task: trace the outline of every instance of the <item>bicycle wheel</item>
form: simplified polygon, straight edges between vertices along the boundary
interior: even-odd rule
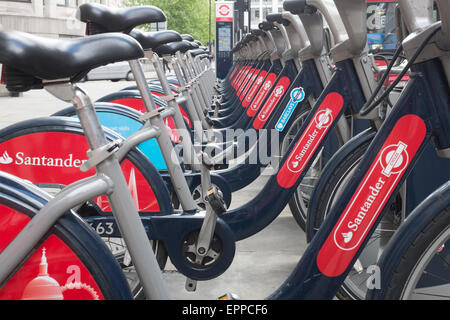
[[[339,161],[330,161],[331,165],[326,167],[318,185],[313,194],[311,204],[312,204],[307,229],[309,230],[308,239],[312,239],[314,235],[319,229],[335,201],[340,198],[342,192],[355,170],[361,159],[364,155],[371,141],[368,136],[345,154],[345,156]],[[371,276],[371,267],[377,264],[378,258],[392,236],[401,223],[402,219],[401,202],[401,197],[397,195],[396,199],[384,216],[377,229],[373,234],[336,295],[339,299],[346,300],[360,300],[365,298],[367,290],[367,282]]]
[[[383,299],[396,300],[400,299],[423,300],[450,299],[450,203],[449,199],[450,193],[450,183],[448,183],[424,201],[414,211],[398,231],[383,255],[380,259],[380,266],[382,283],[380,288],[376,288],[368,293],[368,299]]]
[[[120,266],[127,280],[131,290],[133,299],[136,300],[141,300],[145,298],[143,288],[134,267],[126,245],[123,238],[111,237],[101,237],[101,238],[109,249]],[[151,245],[159,266],[161,270],[164,270],[168,259],[168,252],[163,242],[150,240]],[[99,216],[99,217],[104,214],[100,209],[93,201],[85,202],[77,211],[77,214],[84,218]]]
[[[386,299],[411,299],[415,300],[432,299],[441,299],[450,300],[450,271],[448,257],[450,253],[450,207],[447,207],[440,215],[439,219],[426,227],[424,232],[420,236],[410,247],[403,257],[404,261],[396,272],[401,276],[392,279],[388,286],[388,290],[386,294]]]
[[[131,293],[126,280],[118,264],[102,240],[79,218],[71,212],[66,212],[18,266],[2,285],[0,291],[0,299],[15,300],[25,299],[30,300],[73,300],[132,299]],[[44,205],[50,196],[34,186],[8,174],[0,173],[0,253]]]

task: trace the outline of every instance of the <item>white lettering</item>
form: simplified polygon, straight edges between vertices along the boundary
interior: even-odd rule
[[[18,165],[22,165],[24,163],[23,159],[24,153],[20,152],[19,151],[16,155],[16,159],[17,159],[15,163]]]
[[[360,209],[357,216],[354,220],[349,222],[347,225],[349,229],[353,231],[357,231],[359,227],[363,222],[369,210],[370,209],[377,198],[379,194],[385,183],[385,181],[381,179],[380,177],[378,181],[375,185],[375,187],[371,186],[369,187],[370,193],[363,205]]]
[[[182,315],[207,315],[211,318],[214,317],[216,310],[217,307],[198,307],[194,306],[191,304],[190,303],[188,307],[183,307]]]
[[[69,154],[68,158],[53,158],[45,156],[37,157],[26,156],[23,152],[19,152],[15,154],[15,159],[14,163],[17,165],[34,166],[63,167],[68,168],[76,167],[75,168],[79,167],[88,160],[74,159],[73,154]]]
[[[302,151],[297,155],[296,155],[295,159],[299,161],[303,158],[316,138],[318,134],[318,131],[316,130],[315,129],[313,133],[309,135],[309,139],[306,143],[302,149]]]

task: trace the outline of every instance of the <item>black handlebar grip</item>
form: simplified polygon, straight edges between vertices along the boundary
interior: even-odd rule
[[[267,21],[272,22],[270,23],[276,22],[280,24],[284,24],[282,25],[287,26],[291,23],[288,20],[283,18],[281,13],[271,13],[266,16]]]
[[[258,28],[264,31],[266,31],[273,30],[274,28],[273,24],[267,21],[262,21],[264,22],[259,23]]]
[[[289,11],[293,14],[299,14],[304,13],[305,8],[307,5],[306,0],[287,0],[283,2],[283,6],[284,10]]]
[[[253,29],[249,32],[252,32],[250,33],[258,37],[259,36],[264,36],[265,34],[264,32],[258,29]]]

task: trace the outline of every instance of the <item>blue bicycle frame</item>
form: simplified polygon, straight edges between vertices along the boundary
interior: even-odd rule
[[[340,117],[348,110],[353,114],[357,114],[365,101],[362,91],[359,87],[342,86],[342,83],[358,83],[352,60],[337,63],[337,70],[324,91],[294,140],[299,143],[293,143],[281,163],[279,173],[272,176],[258,195],[251,201],[243,206],[227,212],[219,217],[216,231],[223,244],[241,240],[256,234],[267,226],[277,217],[287,204],[314,160],[327,140]],[[200,271],[184,262],[179,250],[179,243],[194,227],[199,225],[202,216],[184,214],[179,217],[175,215],[158,217],[154,216],[147,216],[141,218],[148,231],[149,238],[155,240],[162,240],[168,249],[171,260],[179,271],[194,280],[207,280],[224,272],[231,263],[234,253],[231,247],[220,263],[216,262],[209,270]],[[308,136],[308,126],[314,125],[316,128],[319,124],[323,134],[314,146],[309,151],[309,156],[302,165],[303,170],[295,173],[286,171],[291,157],[291,153],[295,153],[308,143],[303,142],[302,137]],[[308,81],[308,72],[304,68],[298,76],[304,80],[304,89],[307,96],[313,89],[307,85],[312,83]],[[108,222],[115,223],[111,217],[87,218],[94,226],[109,219]],[[331,114],[323,113],[329,107],[334,109]],[[329,99],[336,96],[340,97],[337,102]],[[175,226],[177,237],[173,236]],[[276,123],[280,118],[274,117]],[[297,108],[301,108],[302,100]]]
[[[344,190],[341,197],[332,208],[326,220],[310,244],[296,268],[288,279],[270,298],[279,299],[332,299],[347,275],[398,191],[424,150],[428,140],[433,137],[437,150],[444,150],[450,147],[450,106],[448,83],[442,71],[443,67],[439,59],[434,59],[414,66],[411,80],[400,99],[380,129]]]

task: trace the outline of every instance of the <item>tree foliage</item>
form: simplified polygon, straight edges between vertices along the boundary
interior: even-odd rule
[[[182,34],[191,34],[196,39],[201,41],[205,46],[209,39],[209,10],[210,0],[126,0],[124,4],[127,6],[152,5],[157,7],[164,11],[167,17],[167,28],[178,32]],[[214,24],[214,1],[211,0],[211,23]],[[212,24],[211,29],[211,41],[214,42],[214,29]],[[143,28],[148,30],[149,26],[144,26]]]

